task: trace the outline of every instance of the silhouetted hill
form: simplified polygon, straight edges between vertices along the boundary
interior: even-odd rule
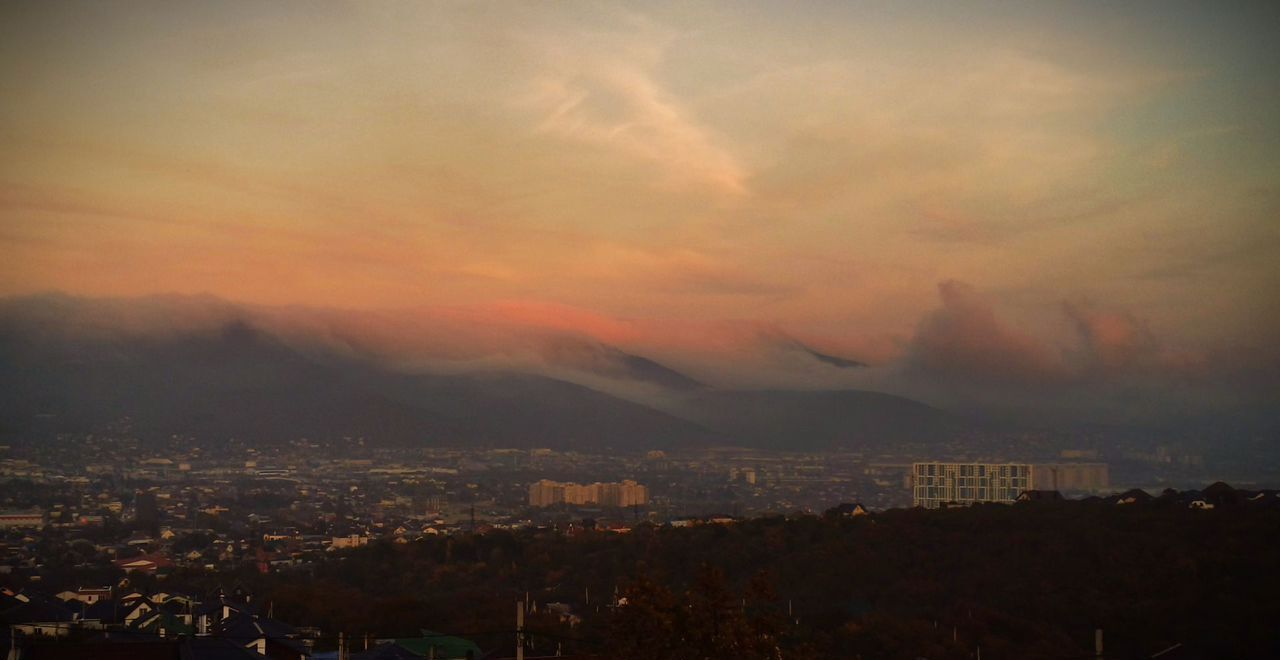
[[[87,431],[124,416],[132,417],[140,433],[165,435],[179,433],[208,437],[234,437],[259,441],[363,436],[374,442],[399,444],[641,448],[678,446],[710,440],[710,434],[698,426],[653,409],[571,383],[532,374],[482,373],[459,375],[407,374],[348,359],[308,357],[243,323],[231,322],[215,333],[190,333],[158,338],[103,337],[74,339],[30,335],[9,323],[0,330],[0,411],[8,431],[20,433],[33,428]]]
[[[864,391],[717,391],[655,361],[593,340],[564,336],[548,338],[538,349],[546,365],[615,382],[640,383],[683,398],[662,410],[547,375],[506,371],[476,371],[448,374],[400,371],[321,330],[274,334],[256,321],[255,310],[208,297],[164,296],[121,300],[49,295],[0,300],[0,433],[18,437],[35,432],[92,431],[127,415],[144,435],[188,434],[204,438],[234,437],[254,441],[363,437],[375,443],[428,445],[581,448],[670,448],[708,443],[780,448],[874,447],[896,442],[937,442],[968,426],[962,420],[919,402],[891,395]]]

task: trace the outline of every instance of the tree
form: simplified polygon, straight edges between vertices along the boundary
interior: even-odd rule
[[[685,656],[681,655],[679,642],[680,628],[679,622],[684,611],[671,591],[643,574],[620,589],[617,601],[610,614],[608,624],[610,647],[617,657],[626,660],[676,660]]]

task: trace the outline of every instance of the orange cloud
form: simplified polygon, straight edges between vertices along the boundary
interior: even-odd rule
[[[1145,322],[1128,313],[1116,311],[1105,311],[1081,304],[1066,303],[1063,308],[1066,315],[1074,323],[1088,353],[1090,362],[1105,370],[1116,370],[1149,364],[1159,351],[1155,336]]]
[[[942,306],[922,321],[912,342],[909,355],[913,367],[931,374],[954,378],[976,378],[1006,383],[1042,384],[1063,380],[1068,374],[1065,364],[1050,346],[1011,326],[999,318],[991,304],[982,298],[972,286],[955,280],[948,280],[938,285]]]

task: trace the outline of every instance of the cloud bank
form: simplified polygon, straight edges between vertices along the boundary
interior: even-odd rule
[[[758,322],[663,323],[616,318],[558,305],[522,304],[370,311],[240,305],[212,297],[158,296],[136,299],[93,299],[54,295],[6,299],[0,306],[0,329],[23,340],[20,350],[39,357],[42,345],[83,343],[91,359],[109,359],[112,348],[140,338],[165,341],[220,332],[241,323],[274,337],[316,360],[369,361],[408,372],[512,371],[550,375],[651,405],[669,406],[685,393],[705,389],[870,389],[908,396],[960,412],[1052,424],[1107,423],[1166,424],[1197,415],[1223,414],[1236,409],[1276,410],[1274,394],[1280,391],[1280,358],[1262,349],[1175,350],[1165,347],[1147,322],[1129,312],[1075,301],[1058,303],[1055,322],[1063,332],[1052,337],[1033,333],[1009,317],[995,299],[968,284],[949,279],[938,285],[938,306],[923,317],[912,335],[902,338],[897,351],[872,357],[857,350],[877,344],[855,338],[799,338],[777,326]]]

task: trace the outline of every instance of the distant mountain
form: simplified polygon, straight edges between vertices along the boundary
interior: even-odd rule
[[[850,448],[879,448],[902,442],[941,442],[973,426],[968,420],[910,399],[877,392],[850,390],[823,391],[750,390],[704,391],[688,398],[678,413],[728,437],[733,444],[772,448],[817,449]]]
[[[141,433],[155,435],[182,433],[206,437],[232,437],[265,442],[309,438],[365,437],[376,443],[435,445],[574,448],[668,448],[712,441],[712,434],[685,420],[575,384],[535,375],[508,373],[445,375],[400,373],[366,363],[335,358],[326,360],[305,356],[242,322],[230,322],[214,333],[194,333],[158,338],[55,338],[25,335],[16,324],[0,322],[0,420],[11,435],[37,427],[55,430],[90,430],[127,415]]]
[[[177,434],[267,442],[307,438],[363,437],[374,443],[404,445],[643,449],[725,444],[785,449],[874,448],[896,443],[941,441],[968,427],[966,421],[916,401],[871,391],[715,390],[657,362],[593,340],[552,336],[541,345],[541,358],[551,373],[590,374],[611,383],[633,382],[658,387],[664,410],[545,375],[492,370],[445,374],[401,371],[357,350],[342,350],[342,341],[310,341],[304,332],[284,338],[256,324],[254,310],[209,297],[160,296],[133,300],[98,300],[56,295],[0,300],[0,434],[17,438],[37,432],[92,431],[126,415],[140,434],[161,437]],[[804,348],[813,358],[841,368],[856,368],[860,364]]]
[[[615,347],[572,337],[561,337],[548,341],[543,352],[549,363],[615,379],[645,383],[679,391],[700,389],[706,387],[702,383],[649,358],[628,353]]]

